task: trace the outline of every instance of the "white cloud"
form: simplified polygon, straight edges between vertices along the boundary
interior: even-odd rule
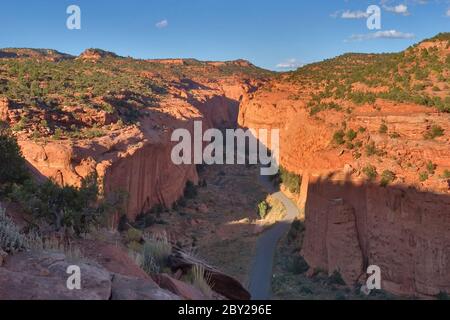
[[[384,5],[383,8],[387,11],[397,14],[405,15],[410,15],[409,11],[407,6],[403,4],[401,4],[394,6],[390,6]]]
[[[303,65],[294,58],[293,58],[282,62],[276,65],[277,68],[282,69],[295,69],[300,67]]]
[[[450,17],[450,9],[448,9],[446,13],[446,16],[449,17]]]
[[[164,19],[164,20],[157,22],[155,26],[159,29],[162,29],[168,27],[169,23],[168,20]]]
[[[381,39],[410,39],[415,38],[415,35],[411,33],[405,33],[394,30],[388,30],[386,31],[378,31],[373,33],[365,34],[359,34],[353,35],[348,39],[351,41],[360,41],[364,40]]]

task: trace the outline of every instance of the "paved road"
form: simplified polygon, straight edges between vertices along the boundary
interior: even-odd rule
[[[253,300],[267,300],[271,298],[271,286],[273,271],[273,261],[278,242],[289,229],[292,223],[299,213],[297,206],[280,191],[277,192],[270,182],[265,178],[262,182],[269,192],[273,192],[272,196],[282,202],[286,208],[286,217],[275,225],[266,231],[259,237],[256,248],[256,255],[254,259],[250,279],[249,290]]]

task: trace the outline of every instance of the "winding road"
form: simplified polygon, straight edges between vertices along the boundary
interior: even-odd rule
[[[286,209],[286,214],[285,218],[263,233],[259,238],[256,247],[256,255],[253,262],[252,270],[250,276],[249,290],[253,300],[269,300],[271,297],[271,287],[273,271],[273,262],[278,242],[289,229],[292,223],[299,213],[297,206],[287,197],[280,191],[277,192],[266,176],[262,177],[261,182],[268,191],[272,193],[272,196],[282,202]]]

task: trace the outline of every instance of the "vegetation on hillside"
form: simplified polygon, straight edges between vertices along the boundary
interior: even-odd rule
[[[290,74],[289,80],[296,83],[316,89],[309,103],[311,115],[314,115],[325,109],[343,110],[337,103],[327,101],[327,99],[348,100],[356,104],[373,103],[379,98],[400,102],[414,103],[427,106],[434,107],[443,112],[450,112],[450,54],[444,54],[450,45],[450,33],[444,33],[423,42],[447,43],[446,49],[436,46],[424,47],[419,44],[414,46],[403,52],[390,54],[362,54],[350,53],[331,59],[305,66]],[[363,86],[367,89],[361,89],[357,87]]]
[[[29,174],[16,140],[8,130],[1,130],[0,135],[0,159],[3,164],[0,171],[0,195],[2,199],[8,199],[20,204],[25,212],[29,213],[38,223],[43,222],[50,224],[56,230],[64,229],[73,231],[77,235],[88,232],[91,226],[101,223],[113,212],[123,210],[124,196],[120,193],[112,195],[106,199],[101,199],[97,182],[97,176],[93,174],[85,178],[79,188],[72,186],[60,186],[51,180],[41,183],[36,182]]]

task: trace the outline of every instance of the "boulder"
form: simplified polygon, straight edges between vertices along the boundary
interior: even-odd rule
[[[170,292],[159,287],[155,282],[150,279],[144,279],[134,278],[117,274],[114,273],[112,281],[112,289],[111,300],[180,300],[180,297]]]
[[[111,294],[111,276],[108,271],[92,263],[80,262],[68,263],[64,254],[48,253],[22,253],[8,258],[4,267],[0,268],[0,300],[108,300]],[[69,290],[67,287],[67,281],[70,275],[66,273],[67,268],[71,265],[78,265],[81,270],[81,290]]]
[[[162,289],[150,278],[134,277],[112,273],[103,267],[93,262],[79,261],[69,262],[64,254],[56,253],[40,252],[38,253],[22,253],[8,257],[4,266],[0,268],[0,300],[177,300],[181,298],[166,290]],[[72,265],[78,265],[81,270],[81,290],[71,290],[67,288],[67,281],[71,274],[66,274],[67,268]]]
[[[159,275],[154,275],[153,278],[160,287],[169,291],[188,300],[206,300],[211,299],[206,296],[199,290],[195,287],[179,280],[173,278],[166,274],[161,274]]]

